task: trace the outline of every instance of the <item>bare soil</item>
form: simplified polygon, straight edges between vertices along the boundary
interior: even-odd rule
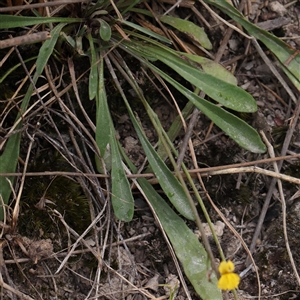
[[[27,172],[53,172],[52,176],[26,176],[17,223],[14,226],[13,213],[9,211],[7,223],[3,228],[0,251],[1,293],[2,299],[124,299],[129,300],[156,299],[171,299],[170,293],[178,287],[175,299],[188,299],[169,249],[160,228],[142,196],[135,190],[135,212],[133,220],[128,223],[119,222],[114,218],[111,204],[105,200],[108,192],[105,178],[91,179],[61,174],[59,172],[75,172],[74,164],[86,172],[96,172],[88,142],[88,138],[82,130],[76,131],[77,124],[58,102],[41,113],[32,114],[26,121],[26,128],[23,133],[18,171],[22,173],[32,136],[34,140]],[[205,187],[215,204],[238,233],[239,237],[235,236],[211,205],[205,193],[203,197],[213,221],[218,226],[220,240],[226,256],[235,261],[236,271],[243,276],[238,291],[239,299],[257,299],[260,288],[262,299],[300,299],[299,286],[288,252],[284,232],[286,227],[289,246],[296,270],[300,272],[299,242],[300,238],[300,215],[299,188],[297,184],[282,180],[282,189],[286,204],[286,217],[283,213],[279,187],[276,185],[271,192],[272,178],[266,175],[252,172],[236,174],[203,176]],[[238,33],[233,32],[228,40],[220,62],[235,74],[239,85],[249,92],[256,100],[259,108],[256,114],[240,116],[258,130],[263,130],[274,148],[276,156],[280,156],[287,132],[292,120],[298,123],[288,146],[287,155],[299,154],[300,140],[300,126],[298,117],[293,120],[296,105],[248,41]],[[267,159],[269,154],[252,154],[242,149],[215,126],[200,112],[191,137],[198,163],[203,168],[246,163],[250,161]],[[286,41],[294,48],[300,47],[299,30],[300,6],[296,1],[292,6],[282,2],[276,7],[275,2],[265,3],[258,1],[251,4],[250,20],[262,26],[271,26],[267,21],[273,21],[271,32],[278,36],[291,38]],[[139,167],[143,165],[145,156],[120,99],[111,99],[114,122],[119,139],[128,157]],[[175,9],[174,14],[191,19],[205,28],[214,44],[215,54],[224,41],[227,27],[217,23],[198,2],[195,7],[213,27],[209,29],[190,8],[180,7]],[[162,100],[158,92],[149,87],[152,107],[167,130],[177,115],[173,105]],[[259,281],[254,267],[246,262],[248,255],[241,242],[241,238],[249,248],[268,192],[273,195],[253,251],[253,256],[259,277]],[[150,142],[155,144],[156,136],[140,103],[136,103],[135,107]],[[79,91],[86,110],[90,113],[90,118],[94,119],[95,104],[86,99],[88,77],[78,82]],[[280,172],[299,179],[300,162],[297,158],[284,161]],[[74,99],[74,94],[70,93],[64,100],[77,113],[78,119],[84,120]],[[187,290],[192,299],[199,299],[192,287],[187,280]],[[175,143],[180,150],[184,136],[183,129]],[[184,161],[192,168],[190,151],[186,150]],[[258,165],[265,170],[273,170],[273,162]],[[107,87],[113,97],[113,84],[107,81]],[[21,184],[20,175],[15,183],[16,192]],[[79,73],[83,65],[75,65],[75,71]],[[197,234],[195,224],[189,223],[190,228]],[[211,240],[214,252],[218,258],[217,250]],[[183,107],[186,100],[180,100],[179,105]],[[15,203],[14,199],[10,204],[13,211]],[[98,223],[90,225],[99,216]],[[233,298],[232,293],[223,296]],[[35,128],[38,120],[41,127]],[[140,80],[147,80],[138,74]],[[57,67],[53,62],[53,71]],[[272,55],[267,53],[273,62]],[[292,84],[284,77],[292,88]]]

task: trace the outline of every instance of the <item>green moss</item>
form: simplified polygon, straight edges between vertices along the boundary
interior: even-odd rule
[[[24,235],[37,237],[41,236],[45,238],[49,237],[50,233],[58,234],[64,236],[65,228],[52,211],[54,209],[61,213],[68,225],[78,233],[80,234],[90,225],[90,213],[88,200],[82,190],[81,186],[74,180],[70,178],[59,176],[55,178],[51,178],[48,176],[42,176],[38,177],[27,177],[25,181],[22,200],[20,205],[19,232]],[[40,158],[36,160],[34,164],[30,166],[30,171],[47,171],[55,169],[62,171],[66,171],[66,166],[59,156],[54,155],[53,159],[47,163],[41,163]],[[36,206],[42,200],[47,200],[42,209]]]

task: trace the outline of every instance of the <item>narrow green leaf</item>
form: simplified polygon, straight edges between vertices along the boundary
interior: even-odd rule
[[[222,300],[222,295],[220,291],[217,287],[217,279],[214,273],[213,273],[209,281],[207,276],[210,267],[207,254],[203,246],[193,232],[188,227],[184,221],[175,213],[145,178],[138,178],[137,180],[156,213],[160,222],[170,241],[187,277],[200,297],[205,300]],[[128,165],[133,173],[137,173],[136,167],[132,164],[128,158],[125,158]]]
[[[131,43],[125,42],[123,43],[134,52],[139,53],[144,56],[153,58],[154,57],[169,66],[181,76],[189,82],[193,84],[213,99],[231,109],[242,112],[254,112],[258,109],[255,101],[251,95],[242,89],[234,85],[228,83],[202,71],[198,68],[192,65],[187,61],[178,56],[181,54],[176,54],[172,51],[167,50],[153,45],[142,45],[132,41]]]
[[[8,140],[3,153],[0,157],[0,173],[8,173],[15,172],[16,167],[19,153],[21,134],[18,133],[11,136]],[[58,37],[59,37],[60,32],[65,25],[66,24],[61,23],[54,28],[51,32],[51,38],[48,40],[46,40],[40,49],[38,57],[36,63],[36,71],[32,79],[35,85],[45,66],[47,63],[49,58],[52,53]],[[2,196],[4,203],[7,204],[11,193],[11,189],[9,184],[5,177],[0,176],[0,193]],[[25,112],[32,94],[34,87],[30,85],[23,99],[21,106],[21,113]],[[3,220],[3,211],[4,210],[0,209],[0,220]],[[17,130],[21,128],[23,122],[20,122],[16,129]],[[14,178],[12,177],[8,179],[13,183]],[[17,120],[19,119],[21,114],[19,113],[16,119]]]
[[[234,75],[221,65],[211,60],[201,56],[190,54],[185,53],[181,53],[181,55],[183,55],[188,58],[188,59],[197,63],[200,64],[204,71],[204,72],[213,76],[228,83],[233,85],[237,85],[237,80]]]
[[[128,180],[124,171],[121,158],[117,144],[115,134],[111,138],[111,144],[110,142],[111,148],[112,168],[111,172],[112,188],[112,204],[116,218],[122,221],[128,222],[132,220],[134,211],[134,201]]]
[[[111,171],[111,156],[110,149],[108,149],[110,138],[111,133],[111,129],[109,125],[111,120],[110,119],[109,106],[108,108],[106,93],[104,85],[104,80],[103,67],[104,69],[103,57],[101,56],[99,63],[99,78],[98,91],[96,95],[96,126],[95,139],[97,144],[99,148],[100,154],[105,163],[107,171]],[[103,168],[102,164],[96,156],[95,159],[98,172],[103,173]]]
[[[159,55],[158,59],[160,60],[170,67],[184,78],[197,87],[202,90],[208,95],[215,100],[227,107],[234,110],[242,112],[254,112],[258,109],[255,101],[251,95],[242,89],[236,86],[228,84],[228,83],[213,76],[205,73],[199,69],[192,66],[188,63],[182,59],[175,56],[176,55],[170,56],[168,52],[157,49],[153,51]]]
[[[115,215],[118,219],[127,222],[132,219],[134,211],[134,201],[128,180],[124,171],[121,157],[114,132],[114,128],[108,106],[104,83],[104,69],[103,56],[101,56],[99,63],[99,88],[96,95],[97,110],[96,113],[96,142],[99,148],[102,157],[106,165],[106,169],[111,170],[112,188],[112,203]],[[98,171],[101,173],[103,172],[103,167],[96,156],[96,163]]]
[[[131,10],[134,6],[140,2],[140,0],[132,0],[130,4],[126,4],[125,7],[125,8],[121,13],[123,17],[128,11],[132,11]]]
[[[23,64],[19,63],[15,65],[11,68],[4,74],[2,75],[4,76],[0,77],[0,84],[4,81],[7,76],[9,75],[19,67]],[[37,58],[36,56],[31,58],[30,58],[24,61],[25,63]]]
[[[28,26],[40,24],[55,23],[74,23],[83,22],[84,20],[80,18],[73,18],[51,17],[31,17],[27,16],[5,15],[1,15],[0,18],[1,20],[0,25],[0,29],[12,28]]]
[[[188,58],[200,64],[205,71],[207,73],[227,82],[231,84],[237,85],[237,81],[233,74],[231,73],[222,66],[208,59],[194,55],[187,55]],[[170,127],[167,133],[172,142],[177,137],[179,133],[182,128],[182,122],[181,117],[177,116]],[[184,119],[186,120],[187,118],[193,110],[194,106],[192,102],[189,101],[181,112]],[[159,144],[158,147],[157,152],[164,162],[167,157],[167,154],[163,146]]]
[[[131,120],[136,131],[138,135],[140,141],[145,152],[152,169],[155,174],[158,181],[165,193],[168,198],[172,203],[179,213],[181,213],[186,219],[194,220],[194,216],[191,208],[182,186],[166,165],[164,163],[152,146],[146,137],[135,117],[128,102],[125,101]]]
[[[36,82],[40,75],[43,71],[45,66],[47,63],[49,58],[52,54],[58,38],[62,29],[66,24],[62,23],[60,23],[49,33],[51,33],[51,37],[50,39],[45,41],[40,49],[38,57],[36,63],[36,71],[33,78],[33,81]],[[26,97],[26,99],[25,103],[27,108],[27,96],[29,101],[30,97],[34,87],[31,87],[32,91],[31,91],[29,96],[26,95],[30,93],[27,90],[27,92],[22,103],[23,106],[24,101]],[[25,108],[24,111],[26,110]]]
[[[166,203],[157,193],[154,189],[144,178],[140,178],[138,181],[154,209],[167,235],[171,242],[177,256],[183,267],[185,273],[195,290],[201,297],[201,299],[208,300],[213,300],[223,299],[220,291],[217,287],[217,278],[213,273],[210,282],[207,275],[209,271],[209,267],[207,254],[203,246],[199,241],[195,234],[190,230],[186,224]]]
[[[263,153],[266,151],[266,147],[256,130],[239,118],[223,109],[196,95],[191,92],[187,94],[188,99],[193,102],[196,107],[200,110],[207,116],[220,128],[241,146],[250,151],[254,153]]]
[[[250,126],[245,122],[217,106],[197,96],[177,82],[172,78],[149,62],[146,58],[156,56],[159,60],[158,52],[153,52],[153,47],[148,45],[148,50],[143,45],[133,43],[135,42],[127,43],[125,41],[126,48],[123,49],[133,55],[143,63],[159,74],[170,83],[192,102],[196,106],[206,114],[210,116],[211,120],[239,144],[246,149],[255,153],[265,153],[266,148],[256,130]],[[227,86],[230,90],[230,94],[233,98],[235,102],[239,100],[243,101],[243,99],[236,98],[236,95],[232,94],[233,90],[238,94],[242,94],[253,102],[254,100],[250,95],[241,89],[233,85],[229,85],[223,81],[218,81],[218,79],[207,74],[204,75],[209,76],[216,81],[211,81],[212,87],[216,87],[217,91],[221,87]],[[221,91],[220,93],[226,92],[226,88]],[[221,86],[218,82],[222,82]],[[223,116],[225,119],[221,120]],[[172,54],[171,50],[169,54]]]
[[[171,41],[168,39],[158,34],[154,33],[154,32],[136,24],[125,20],[118,20],[123,24],[124,24],[145,34],[161,41],[162,42],[169,44],[171,44]]]
[[[68,44],[73,48],[75,49],[76,47],[76,42],[73,38],[62,31],[61,33],[60,33],[63,38],[64,39],[65,39]]]
[[[212,48],[212,45],[203,28],[200,27],[190,21],[175,17],[164,15],[165,16],[160,16],[159,18],[162,22],[167,24],[186,34],[205,48],[209,50],[213,49]]]
[[[20,132],[11,136],[8,140],[3,153],[0,157],[0,173],[12,173],[16,171],[17,162],[18,162],[20,144],[21,134]],[[2,197],[4,204],[7,205],[10,196],[12,191],[9,182],[10,181],[13,187],[14,177],[8,177],[0,176],[0,194]],[[3,207],[0,206],[0,221],[3,221],[4,216],[4,212]]]
[[[206,0],[206,2],[213,5],[217,7],[221,10],[228,15],[239,24],[243,26],[247,31],[257,39],[264,43],[275,55],[284,67],[282,68],[300,91],[300,53],[295,57],[287,64],[284,63],[294,54],[295,50],[291,49],[289,45],[285,43],[280,39],[255,25],[250,22],[236,9],[225,0]]]
[[[267,150],[265,146],[256,130],[239,118],[221,108],[210,102],[198,96],[177,82],[172,78],[148,62],[148,66],[156,72],[163,78],[171,84],[185,96],[200,110],[216,124],[220,128],[241,146],[250,151],[256,153],[263,153]]]
[[[97,62],[97,57],[91,32],[87,32],[89,33],[87,34],[90,46],[90,55],[91,67],[89,77],[89,99],[92,100],[95,98],[97,92],[98,86],[98,81]]]

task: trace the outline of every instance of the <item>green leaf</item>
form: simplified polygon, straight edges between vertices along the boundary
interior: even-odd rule
[[[18,133],[11,136],[8,140],[5,148],[3,153],[0,157],[0,173],[10,173],[15,172],[16,167],[19,153],[21,134]],[[61,31],[65,24],[61,23],[54,28],[51,32],[51,38],[48,40],[46,40],[40,49],[38,57],[36,63],[36,71],[32,80],[35,85],[44,68],[47,63],[49,58],[52,53],[57,40]],[[0,176],[0,193],[2,196],[4,202],[7,206],[11,191],[10,186],[8,182],[5,177]],[[26,110],[34,88],[30,85],[22,101],[21,107],[21,111],[23,114]],[[4,210],[0,209],[0,220],[3,220],[3,211]],[[22,121],[17,125],[16,130],[20,129],[22,125]],[[21,114],[20,112],[16,119],[16,121],[20,118]],[[11,182],[13,183],[13,177],[10,177]]]
[[[105,41],[109,41],[111,37],[111,28],[109,24],[105,21],[101,19],[99,19],[100,25],[100,31],[99,33],[101,38]]]
[[[129,2],[127,2],[129,3],[125,5],[125,8],[121,13],[123,17],[128,11],[132,11],[131,10],[134,6],[140,2],[140,0],[134,0]]]
[[[189,100],[193,102],[196,107],[200,110],[207,116],[220,128],[241,146],[246,149],[254,153],[263,153],[266,151],[266,147],[256,130],[239,118],[223,109],[196,95],[190,92],[187,96]]]
[[[231,109],[242,112],[254,112],[258,109],[255,101],[251,95],[242,89],[234,85],[228,83],[204,72],[178,56],[181,54],[175,54],[173,51],[164,49],[160,47],[149,45],[146,46],[133,42],[124,42],[124,44],[134,52],[139,53],[147,58],[149,57],[158,59],[170,67],[185,79],[203,91],[214,100]]]
[[[233,85],[227,83],[201,71],[201,72],[191,65],[175,56],[171,51],[166,51],[166,49],[159,49],[158,47],[150,45],[145,46],[132,41],[131,43],[123,42],[127,46],[124,49],[134,56],[170,83],[185,96],[224,131],[240,145],[246,149],[255,153],[264,153],[266,148],[256,130],[243,121],[232,114],[213,104],[199,97],[183,86],[149,62],[148,60],[142,57],[155,57],[163,61],[178,71],[179,74],[197,86],[197,79],[194,75],[198,72],[200,78],[206,80],[206,84],[203,85],[204,92],[208,93],[210,87],[218,91],[219,100],[214,98],[220,102],[220,97],[225,99],[226,101],[231,100],[234,108],[237,110],[235,106],[245,107],[249,103],[254,102],[254,104],[247,107],[249,111],[254,110],[256,104],[251,95],[239,88]],[[210,81],[211,86],[206,89],[209,81]],[[239,101],[244,104],[240,106]],[[168,62],[168,54],[170,58]]]
[[[104,83],[104,70],[103,58],[102,55],[99,64],[99,88],[96,95],[97,110],[96,113],[96,142],[99,148],[100,153],[106,164],[106,169],[111,170],[112,188],[112,203],[115,215],[118,219],[127,222],[132,220],[134,209],[134,201],[128,180],[124,171],[121,157],[114,132],[114,128],[108,106]],[[96,156],[96,162],[98,171],[102,173],[103,168]]]
[[[250,151],[256,153],[264,153],[266,150],[266,146],[265,146],[256,130],[239,118],[210,102],[198,96],[177,82],[172,78],[151,64],[149,62],[147,65],[160,75],[163,78],[170,83],[185,96],[200,110],[216,124],[220,128],[241,146]]]
[[[144,178],[138,178],[137,180],[142,189],[143,192],[151,204],[160,222],[170,241],[187,277],[200,297],[205,300],[222,300],[222,295],[220,291],[217,287],[217,279],[214,273],[213,273],[209,281],[207,276],[210,267],[207,254],[203,246],[193,232],[188,227],[184,221],[174,212],[160,195],[156,191],[150,183]],[[133,173],[137,173],[136,167],[132,164],[130,160],[125,158],[128,165]],[[125,156],[124,151],[123,154]]]
[[[149,36],[161,41],[162,42],[169,44],[171,44],[171,41],[168,39],[158,34],[154,33],[154,32],[136,24],[125,20],[118,20],[123,24],[124,24]]]
[[[2,75],[4,76],[0,77],[0,84],[4,81],[7,76],[9,75],[19,67],[23,64],[19,63],[17,64],[11,68],[4,74]],[[36,56],[31,58],[30,58],[24,61],[25,63],[37,58]]]
[[[178,18],[170,16],[160,16],[159,18],[162,22],[167,24],[186,34],[201,45],[202,46],[207,49],[210,50],[212,49],[212,45],[205,32],[204,29],[196,25],[192,22]]]
[[[0,15],[1,22],[0,23],[0,29],[12,28],[28,26],[40,24],[57,23],[74,23],[83,22],[84,20],[80,18],[73,18],[51,17],[33,17],[25,16],[5,15]]]
[[[103,58],[101,57],[99,64],[99,81],[98,90],[96,96],[96,124],[95,139],[97,144],[99,148],[100,154],[105,163],[107,171],[111,171],[111,156],[110,149],[107,148],[109,145],[111,130],[110,126],[107,125],[110,124],[110,119],[109,106],[108,108],[106,93],[104,85],[103,67]],[[98,172],[103,173],[103,166],[96,155],[95,159]]]
[[[154,189],[144,178],[140,178],[138,181],[158,216],[159,219],[172,245],[177,256],[183,267],[185,273],[195,290],[201,297],[201,299],[213,300],[222,299],[221,291],[217,287],[217,279],[214,273],[211,277],[210,282],[207,275],[209,271],[209,267],[207,254],[204,248],[194,233],[190,230],[186,224],[166,203],[157,193]]]
[[[20,132],[11,136],[8,140],[3,153],[0,157],[0,173],[12,173],[16,171],[17,162],[18,162],[20,144],[21,134]],[[14,177],[8,177],[0,176],[0,194],[2,197],[4,204],[7,205],[10,196],[12,191],[9,182],[10,181],[13,187]],[[3,221],[4,215],[3,207],[0,207],[0,220]]]
[[[251,95],[242,89],[236,86],[228,84],[228,83],[213,76],[205,73],[201,70],[196,68],[177,56],[173,55],[172,56],[167,52],[161,49],[154,49],[154,53],[158,55],[158,59],[163,62],[170,67],[188,81],[203,91],[212,98],[227,107],[234,110],[242,112],[254,112],[258,109],[255,101]]]
[[[189,60],[197,63],[200,64],[204,71],[204,72],[213,76],[228,83],[233,85],[237,85],[237,80],[234,75],[221,65],[211,60],[201,56],[190,54],[184,53],[180,54],[188,58]]]
[[[200,64],[206,73],[207,73],[227,82],[231,84],[237,85],[237,81],[233,74],[226,70],[222,65],[215,63],[215,62],[200,56],[187,54],[188,58]],[[170,127],[167,134],[172,142],[177,137],[179,133],[182,128],[182,122],[181,117],[177,116]],[[181,112],[184,119],[186,120],[192,111],[194,107],[193,103],[189,101]],[[158,147],[157,152],[164,162],[167,157],[167,154],[163,146],[159,144]]]
[[[73,38],[62,31],[61,33],[60,33],[63,38],[64,39],[65,39],[68,44],[73,48],[76,49],[76,42]]]
[[[90,55],[91,67],[89,77],[89,99],[92,100],[95,98],[97,92],[98,86],[98,81],[97,62],[97,57],[91,32],[88,32],[88,38],[90,46]]]
[[[122,221],[128,222],[132,220],[134,211],[134,201],[128,180],[126,176],[117,144],[115,134],[111,138],[111,148],[112,168],[111,172],[112,188],[112,204],[116,218]]]
[[[165,193],[165,194],[177,210],[180,213],[186,218],[192,220],[195,218],[184,191],[182,186],[166,165],[164,163],[152,146],[146,137],[135,117],[130,107],[129,102],[125,101],[131,120],[136,131],[143,148],[145,152],[152,169],[155,174],[158,181]]]
[[[291,60],[289,64],[284,63],[294,54],[295,50],[291,49],[289,45],[285,43],[280,39],[266,31],[258,27],[250,22],[236,9],[225,0],[206,0],[206,2],[213,5],[217,7],[221,10],[228,15],[239,24],[243,26],[249,33],[257,39],[264,43],[276,56],[283,66],[282,68],[298,89],[300,91],[300,54]]]

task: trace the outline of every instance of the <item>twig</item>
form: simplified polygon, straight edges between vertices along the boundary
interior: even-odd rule
[[[253,37],[246,34],[237,27],[228,22],[224,19],[221,17],[208,6],[203,0],[199,0],[199,1],[214,17],[218,19],[223,23],[227,25],[227,26],[231,28],[245,37],[250,40],[254,38]]]
[[[168,9],[163,15],[166,15],[170,12],[175,8],[179,6],[182,1],[183,0],[178,0],[175,4]]]
[[[262,173],[269,176],[273,176],[278,177],[274,172],[262,169],[258,167],[251,169],[245,167],[253,165],[269,163],[270,162],[288,160],[300,158],[300,154],[294,154],[296,155],[278,156],[280,157],[262,159],[253,161],[227,165],[204,168],[193,169],[188,171],[194,177],[198,172],[201,176],[205,176],[225,174],[229,173],[234,170],[235,173],[240,173],[236,170],[240,168],[245,168],[241,170],[241,172],[253,172]],[[56,175],[65,176],[82,176],[89,177],[106,178],[110,178],[110,175],[90,173],[78,172],[52,171],[47,171],[43,172],[26,172],[25,176],[52,176]],[[139,178],[141,177],[146,178],[153,177],[156,175],[152,173],[147,173],[143,174],[131,174],[126,176],[129,178]],[[13,176],[21,176],[24,174],[19,172],[15,172],[13,173],[0,173],[0,176],[4,176],[8,177]],[[292,179],[293,182],[295,178],[285,175],[280,177],[288,179],[286,180]],[[225,172],[220,173],[215,172],[223,170]]]
[[[251,167],[231,168],[224,170],[223,170],[208,172],[205,175],[209,176],[212,175],[229,174],[249,172],[257,173],[273,177],[274,178],[281,179],[292,183],[299,184],[300,186],[300,179],[295,177],[292,177],[288,175],[282,174],[272,171],[271,171],[256,167],[257,166],[253,166]]]
[[[281,75],[279,73],[270,60],[261,48],[256,39],[253,38],[252,41],[256,49],[260,55],[261,57],[272,72],[274,75],[282,85],[293,101],[295,103],[297,103],[297,99],[296,97]]]
[[[51,38],[51,36],[49,32],[47,31],[41,31],[41,32],[24,35],[3,40],[0,41],[0,49],[27,44],[35,43],[43,41]]]
[[[78,244],[82,241],[82,242],[91,252],[100,263],[102,259],[98,254],[84,239],[84,238],[87,234],[94,226],[103,216],[103,213],[105,209],[105,206],[102,211],[96,217],[84,232],[79,236],[65,221],[63,217],[58,211],[54,210],[53,211],[58,217],[64,225],[65,227],[69,229],[73,236],[77,238],[76,242],[75,242],[70,250],[67,255],[61,263],[61,264],[55,273],[56,274],[57,274],[61,271],[65,264],[73,253]]]

